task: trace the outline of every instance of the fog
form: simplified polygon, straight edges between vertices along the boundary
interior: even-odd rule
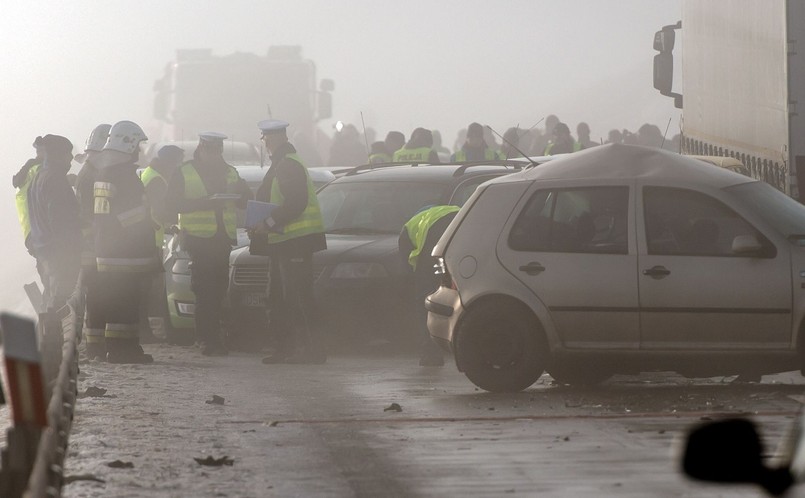
[[[408,135],[417,126],[441,130],[445,145],[452,147],[457,130],[476,120],[501,130],[518,124],[525,129],[551,112],[574,129],[579,120],[589,122],[595,142],[613,128],[636,130],[644,122],[656,124],[663,130],[671,118],[669,137],[677,132],[679,110],[652,88],[653,32],[680,19],[679,1],[602,0],[511,0],[496,2],[474,0],[378,2],[356,0],[283,2],[263,0],[193,1],[142,0],[138,2],[75,0],[69,2],[4,0],[0,28],[0,67],[4,68],[0,96],[1,131],[4,145],[4,183],[0,225],[5,229],[7,243],[2,252],[6,289],[0,296],[6,308],[19,306],[10,296],[33,274],[33,260],[25,252],[15,217],[10,177],[32,153],[31,143],[36,136],[50,133],[68,136],[79,153],[90,130],[98,123],[130,119],[147,127],[152,120],[154,81],[162,76],[165,65],[180,48],[210,48],[218,56],[238,51],[265,54],[270,45],[302,45],[303,56],[316,62],[318,77],[334,79],[333,118],[320,123],[320,128],[330,135],[337,119],[360,126],[360,117],[381,136],[395,128]]]

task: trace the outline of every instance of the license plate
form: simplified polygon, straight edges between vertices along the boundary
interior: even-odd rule
[[[242,296],[241,303],[242,301],[243,306],[250,307],[264,307],[265,303],[265,295],[261,294],[246,294]]]

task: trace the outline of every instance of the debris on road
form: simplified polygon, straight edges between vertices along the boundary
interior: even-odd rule
[[[217,405],[224,405],[225,401],[225,398],[217,395],[212,395],[212,399],[205,402],[206,404]]]
[[[93,475],[89,474],[82,474],[78,475],[74,475],[66,476],[64,480],[65,485],[69,484],[73,482],[82,481],[89,481],[93,482],[106,483],[106,481]]]
[[[401,406],[397,403],[391,403],[388,407],[384,408],[384,412],[392,411],[397,412],[402,412],[403,410]]]
[[[94,386],[90,386],[83,392],[78,394],[78,399],[91,397],[92,398],[113,398],[117,396],[111,395],[107,395],[107,389],[101,388]]]
[[[277,427],[279,425],[279,421],[272,421],[268,423],[269,428],[270,427]]]
[[[229,456],[224,456],[220,458],[215,458],[211,456],[207,456],[206,458],[193,458],[197,463],[204,466],[211,466],[218,467],[226,465],[227,466],[233,466],[235,460],[228,457]]]
[[[131,462],[126,462],[119,460],[114,460],[116,461],[108,462],[106,465],[111,468],[116,468],[127,469],[134,468],[134,464]]]

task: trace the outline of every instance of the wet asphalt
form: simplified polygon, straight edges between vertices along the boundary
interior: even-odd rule
[[[240,353],[221,358],[204,358],[195,349],[157,344],[145,347],[157,360],[150,366],[129,366],[90,362],[81,364],[80,392],[92,387],[107,389],[100,397],[84,396],[79,400],[66,468],[68,482],[63,496],[244,496],[706,496],[761,496],[755,488],[711,486],[689,481],[678,472],[678,451],[681,437],[690,426],[725,416],[748,415],[761,425],[767,453],[772,453],[805,399],[805,381],[796,373],[767,376],[758,384],[737,384],[732,377],[689,380],[671,373],[619,376],[594,389],[557,386],[547,374],[528,390],[515,394],[492,394],[478,390],[449,362],[444,368],[421,368],[414,357],[386,355],[335,356],[324,365],[262,365],[259,355]],[[203,466],[193,458],[232,458],[232,465]],[[132,463],[127,469],[108,466],[116,460]],[[402,411],[389,409],[395,402]]]

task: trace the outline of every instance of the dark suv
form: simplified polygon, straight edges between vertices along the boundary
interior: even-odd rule
[[[318,309],[316,321],[321,333],[331,340],[351,342],[355,339],[385,339],[412,343],[418,340],[417,327],[422,328],[425,324],[418,324],[412,298],[413,273],[398,253],[398,237],[406,221],[422,208],[429,205],[450,204],[461,206],[482,182],[519,170],[529,163],[520,161],[504,161],[475,164],[409,165],[369,165],[357,167],[317,191],[327,235],[327,249],[314,254],[314,289]],[[250,255],[247,247],[232,252],[229,292],[229,299],[235,334],[248,330],[258,334],[265,334],[266,327],[264,309],[266,299],[267,271],[267,258]]]

